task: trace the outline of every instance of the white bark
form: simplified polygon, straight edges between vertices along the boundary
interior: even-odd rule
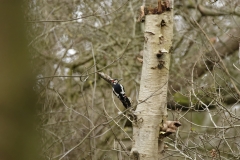
[[[145,39],[144,48],[143,63],[139,96],[139,103],[135,112],[137,116],[137,122],[133,126],[133,139],[134,139],[132,151],[133,155],[139,154],[139,160],[156,160],[161,158],[161,152],[163,144],[159,145],[158,143],[160,127],[167,118],[167,110],[166,106],[167,100],[167,94],[168,80],[170,61],[170,55],[169,51],[172,45],[173,29],[173,11],[168,11],[158,15],[147,15],[145,19],[145,34],[144,32]],[[163,60],[165,62],[164,67],[158,69],[159,60]],[[168,53],[164,53],[159,59],[156,54],[164,50]],[[164,19],[165,25],[161,25]]]

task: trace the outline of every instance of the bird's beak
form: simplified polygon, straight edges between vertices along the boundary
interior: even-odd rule
[[[118,82],[119,82],[123,79],[119,79]]]

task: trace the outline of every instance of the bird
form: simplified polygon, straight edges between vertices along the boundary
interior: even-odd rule
[[[112,81],[111,79],[112,88],[113,92],[119,99],[122,103],[126,109],[130,107],[131,107],[131,103],[129,99],[125,94],[125,90],[122,84],[118,83],[123,79],[117,80],[119,79],[113,79]]]

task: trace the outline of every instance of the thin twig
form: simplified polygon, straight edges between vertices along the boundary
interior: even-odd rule
[[[119,10],[128,3],[129,0],[127,0],[124,4],[115,10],[109,13],[102,15],[98,14],[100,15],[96,15],[97,11],[96,11],[92,14],[79,17],[80,18],[76,18],[65,20],[39,20],[31,21],[27,21],[27,23],[35,23],[50,22],[66,22],[75,21],[81,19],[90,17],[95,16],[106,16],[112,14],[117,11]]]

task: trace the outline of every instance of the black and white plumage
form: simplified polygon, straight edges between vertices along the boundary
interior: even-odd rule
[[[126,109],[129,107],[131,107],[131,103],[129,99],[125,94],[125,91],[123,85],[122,85],[118,82],[121,80],[113,79],[112,82],[112,86],[113,92],[120,100],[123,104]]]

